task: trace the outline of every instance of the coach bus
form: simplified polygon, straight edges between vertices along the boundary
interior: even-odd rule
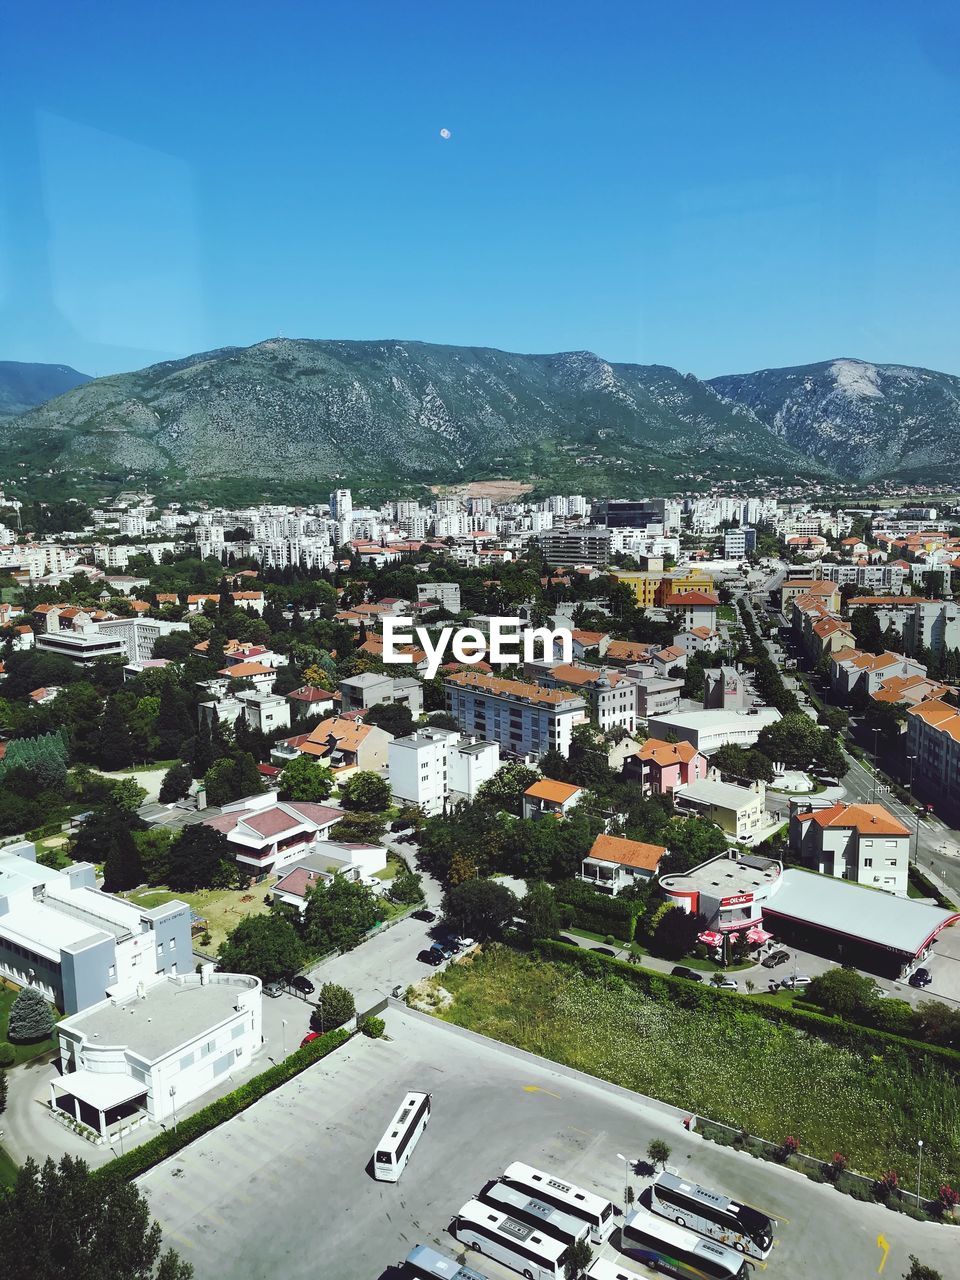
[[[672,1220],[681,1226],[688,1226],[701,1233],[750,1256],[765,1260],[772,1248],[774,1224],[766,1214],[668,1172],[662,1172],[652,1184],[651,1208],[657,1213]]]
[[[691,1230],[677,1225],[642,1208],[635,1210],[625,1219],[621,1228],[620,1252],[635,1261],[681,1280],[749,1280],[753,1265],[738,1252],[713,1240],[703,1238]]]
[[[374,1175],[377,1180],[397,1182],[430,1117],[431,1099],[429,1094],[417,1092],[408,1092],[375,1151],[373,1165]]]
[[[639,1273],[629,1269],[621,1262],[601,1258],[594,1261],[585,1273],[587,1280],[646,1280]]]
[[[453,1233],[460,1242],[522,1274],[526,1280],[562,1280],[564,1269],[563,1259],[568,1247],[565,1243],[541,1230],[477,1200],[472,1200],[463,1206],[453,1225]]]
[[[614,1207],[611,1201],[521,1162],[512,1162],[503,1174],[502,1181],[555,1208],[579,1218],[588,1224],[592,1241],[598,1243],[604,1241],[612,1230],[614,1219]]]
[[[589,1226],[584,1220],[551,1206],[523,1191],[502,1182],[495,1182],[477,1197],[481,1202],[508,1213],[512,1217],[536,1227],[542,1228],[544,1232],[561,1240],[567,1245],[589,1238]]]
[[[406,1257],[404,1265],[404,1280],[488,1280],[483,1275],[444,1254],[426,1245],[421,1244],[414,1247]]]

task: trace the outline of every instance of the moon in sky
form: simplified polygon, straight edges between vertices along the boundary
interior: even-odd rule
[[[448,141],[451,137],[451,131],[447,128],[441,128],[440,133],[441,138]]]

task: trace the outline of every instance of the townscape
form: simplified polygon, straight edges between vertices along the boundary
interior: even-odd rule
[[[957,811],[960,507],[927,497],[818,507],[789,496],[720,493],[669,498],[487,495],[479,484],[432,498],[364,506],[345,488],[312,506],[210,507],[122,491],[97,507],[0,499],[0,1049],[4,1179],[32,1160],[54,1199],[77,1177],[133,1179],[182,1262],[200,1275],[301,1274],[297,1228],[277,1239],[267,1224],[277,1214],[300,1221],[318,1193],[330,1221],[362,1211],[365,1236],[331,1226],[324,1251],[331,1275],[629,1277],[660,1266],[680,1275],[744,1276],[759,1261],[775,1276],[867,1275],[920,1257],[949,1276],[960,1174],[960,1124],[955,1077],[960,1038],[960,841]],[[428,649],[384,642],[399,620],[431,642],[443,627],[460,637],[431,675]],[[531,642],[512,663],[494,663],[489,636],[504,618]],[[311,1165],[309,1197],[289,1184],[290,1160]]]

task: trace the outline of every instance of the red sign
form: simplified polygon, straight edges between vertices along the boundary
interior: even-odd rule
[[[754,898],[753,893],[746,893],[722,898],[720,903],[721,907],[727,907],[747,904],[752,902]]]

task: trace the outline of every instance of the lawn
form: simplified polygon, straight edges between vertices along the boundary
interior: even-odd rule
[[[13,1187],[15,1183],[18,1172],[18,1167],[6,1151],[0,1145],[0,1188],[9,1187]]]
[[[874,1176],[895,1168],[902,1178],[915,1176],[916,1134],[924,1134],[924,1188],[932,1193],[941,1182],[960,1182],[960,1094],[952,1076],[915,1055],[892,1048],[882,1057],[838,1046],[768,1021],[736,997],[729,997],[729,1010],[685,1008],[655,1001],[618,977],[588,978],[572,967],[540,960],[496,946],[469,962],[452,965],[437,979],[455,998],[439,1017],[778,1143],[793,1134],[804,1151],[827,1161],[839,1149],[854,1168]]]
[[[15,1065],[31,1060],[56,1048],[57,1041],[55,1037],[51,1037],[42,1041],[28,1044],[10,1044],[16,1056]],[[0,1043],[6,1043],[6,1037],[9,1013],[18,993],[7,986],[0,985]]]
[[[243,918],[265,910],[265,897],[270,891],[271,885],[265,881],[245,889],[222,890],[212,889],[186,893],[177,893],[165,888],[153,888],[134,891],[125,896],[139,905],[148,908],[159,906],[174,899],[186,902],[197,914],[205,919],[211,936],[211,942],[203,947],[204,952],[214,952]]]

